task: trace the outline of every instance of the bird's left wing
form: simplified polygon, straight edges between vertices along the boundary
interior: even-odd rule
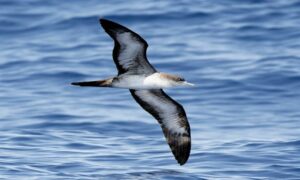
[[[153,117],[157,119],[162,128],[164,134],[173,154],[180,165],[183,165],[188,159],[190,154],[191,144],[190,127],[184,110],[182,106],[167,95],[164,91],[160,89],[156,90],[135,90],[131,89],[130,91],[132,95],[137,102],[143,109],[150,113]]]
[[[113,51],[113,58],[118,70],[119,74],[149,74],[156,72],[153,66],[148,61],[146,56],[146,52],[148,45],[146,41],[139,35],[131,30],[117,23],[104,19],[100,19],[100,22],[105,31],[111,36],[115,43]]]

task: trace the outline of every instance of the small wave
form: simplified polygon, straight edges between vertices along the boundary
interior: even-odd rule
[[[29,83],[33,84],[43,82],[44,82],[44,85],[47,84],[49,85],[50,82],[71,82],[75,80],[82,79],[86,78],[88,76],[82,73],[66,71],[61,71],[59,72],[50,73],[46,72],[37,72],[32,74],[16,77],[11,77],[3,80],[3,82],[8,83],[31,82]],[[44,81],[47,80],[47,82]]]
[[[52,114],[42,115],[37,115],[31,116],[31,118],[36,119],[45,119],[53,121],[59,120],[57,121],[66,120],[72,120],[80,118],[80,117],[73,115],[67,114],[63,114],[56,113]]]

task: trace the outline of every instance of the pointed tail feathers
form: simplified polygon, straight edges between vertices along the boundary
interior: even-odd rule
[[[81,86],[98,87],[111,87],[112,81],[114,79],[107,79],[105,80],[91,81],[77,82],[73,82],[71,83],[72,85]]]

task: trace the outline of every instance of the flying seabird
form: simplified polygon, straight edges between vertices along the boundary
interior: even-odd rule
[[[165,73],[159,72],[149,63],[146,56],[146,52],[148,45],[146,41],[141,36],[129,29],[121,25],[111,21],[103,19],[100,19],[100,23],[104,29],[114,41],[113,58],[114,61],[118,70],[118,75],[112,78],[108,78],[104,80],[77,82],[73,82],[72,85],[85,86],[101,87],[124,88],[129,89],[131,94],[136,101],[142,108],[153,116],[159,123],[162,128],[165,137],[177,162],[181,165],[185,164],[189,157],[191,146],[191,138],[190,127],[183,106],[167,95],[162,89],[180,86],[192,86],[193,84],[189,83],[183,78],[179,76]]]

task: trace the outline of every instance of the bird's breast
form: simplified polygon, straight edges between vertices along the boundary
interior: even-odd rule
[[[169,83],[165,80],[160,77],[159,73],[155,73],[153,74],[148,76],[138,75],[128,75],[121,77],[119,77],[113,81],[113,87],[121,88],[134,89],[159,89],[171,87]]]
[[[144,85],[148,87],[153,87],[151,88],[159,89],[171,87],[171,85],[169,81],[165,79],[162,78],[159,73],[155,73],[151,75],[146,77],[143,82]]]

